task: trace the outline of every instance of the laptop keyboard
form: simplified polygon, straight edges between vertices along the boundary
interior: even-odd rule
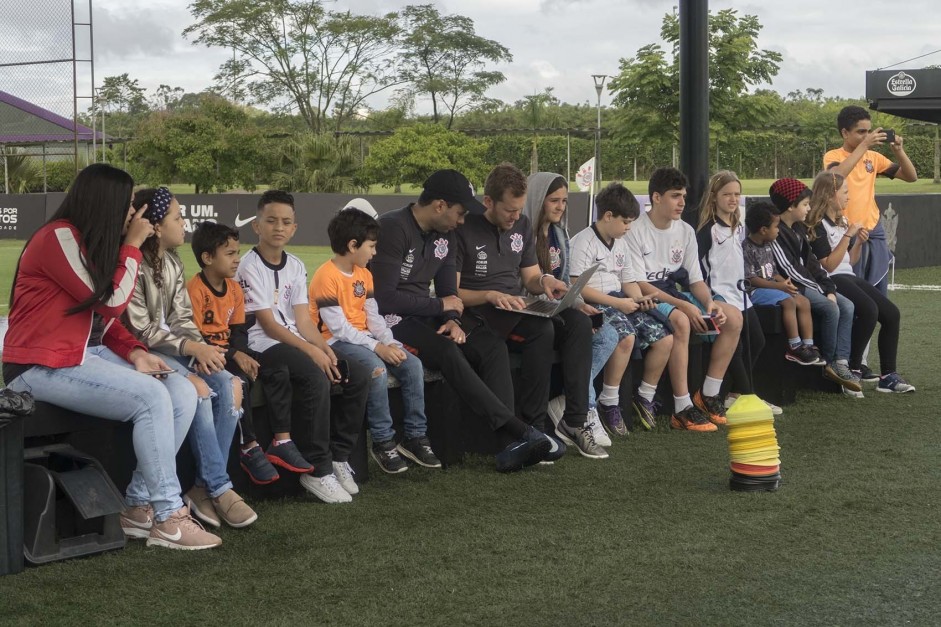
[[[539,300],[527,305],[526,309],[530,311],[541,313],[550,314],[554,311],[558,304],[556,301]]]

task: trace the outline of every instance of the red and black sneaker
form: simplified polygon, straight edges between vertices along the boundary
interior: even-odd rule
[[[700,390],[693,395],[692,400],[695,406],[706,416],[709,421],[715,425],[723,425],[727,424],[726,412],[723,401],[717,396],[703,396]]]
[[[671,418],[671,428],[679,430],[687,430],[701,432],[707,432],[716,431],[718,427],[711,423],[705,414],[694,405],[692,405],[679,412],[675,412]]]
[[[302,455],[292,440],[288,440],[279,444],[272,442],[266,453],[267,459],[273,464],[294,473],[303,474],[310,473],[314,468]]]

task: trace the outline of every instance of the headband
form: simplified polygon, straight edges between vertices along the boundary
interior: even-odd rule
[[[151,201],[150,201],[146,215],[147,219],[153,224],[159,223],[167,215],[173,197],[170,191],[167,187],[159,187],[156,190]]]

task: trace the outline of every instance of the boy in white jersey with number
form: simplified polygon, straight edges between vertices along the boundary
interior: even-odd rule
[[[629,252],[629,259],[643,294],[659,299],[658,311],[668,316],[674,331],[674,347],[668,367],[674,392],[674,413],[670,421],[673,428],[700,431],[714,431],[717,424],[725,424],[725,409],[720,396],[722,380],[738,343],[742,327],[742,314],[737,308],[714,298],[702,276],[695,233],[692,227],[681,219],[686,200],[687,178],[676,168],[659,168],[653,174],[648,185],[651,207],[648,213],[642,213],[625,238]],[[690,332],[700,334],[707,340],[714,340],[709,364],[702,388],[691,400],[686,379],[688,360],[688,340]],[[708,335],[710,329],[718,330],[718,334]]]
[[[595,201],[598,217],[596,222],[573,237],[571,241],[571,275],[575,278],[594,264],[600,265],[582,292],[582,297],[603,312],[605,321],[617,332],[619,341],[634,335],[634,348],[646,352],[644,370],[634,407],[643,426],[647,429],[654,429],[657,407],[654,397],[659,380],[668,361],[673,344],[673,337],[664,323],[666,318],[657,312],[653,298],[642,296],[629,261],[628,249],[623,237],[639,214],[639,204],[631,192],[620,183],[611,183],[596,196]],[[630,355],[621,360],[617,350],[608,361],[604,371],[616,370],[619,380],[628,366]],[[618,387],[605,385],[599,402],[604,405],[607,394],[614,397],[609,403],[618,404]]]

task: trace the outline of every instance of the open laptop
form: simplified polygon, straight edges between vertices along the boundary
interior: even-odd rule
[[[521,310],[513,310],[514,312],[541,317],[550,318],[573,305],[595,271],[600,265],[595,264],[584,271],[566,293],[561,300],[547,300],[536,297],[522,297],[527,306]]]

